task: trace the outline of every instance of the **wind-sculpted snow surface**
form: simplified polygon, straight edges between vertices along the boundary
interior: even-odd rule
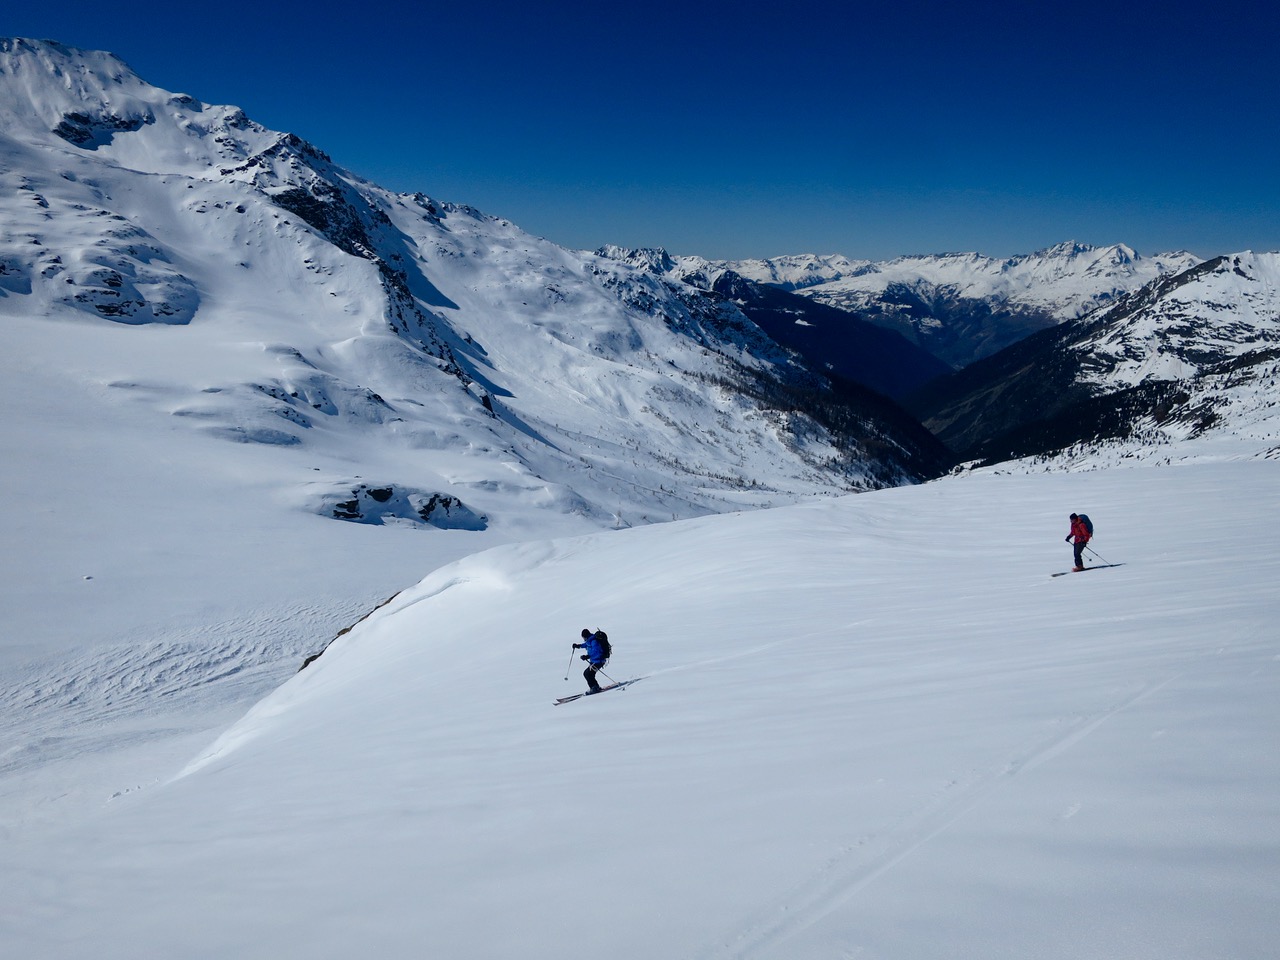
[[[18,954],[60,957],[441,955],[477,958],[928,958],[945,956],[1091,960],[1116,957],[1264,960],[1277,940],[1276,755],[1280,552],[1263,517],[1275,514],[1278,463],[1254,462],[1045,476],[974,475],[821,503],[493,549],[442,567],[371,614],[160,784],[117,796],[103,815],[28,835],[6,848],[0,937]],[[551,700],[583,687],[570,646],[583,626],[608,629],[615,650],[607,674],[643,683],[556,707]],[[1067,577],[1066,513],[1086,508],[1099,528],[1094,546],[1118,567]]]

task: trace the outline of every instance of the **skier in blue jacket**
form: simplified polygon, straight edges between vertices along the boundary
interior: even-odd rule
[[[583,675],[588,684],[590,693],[599,693],[601,688],[596,679],[596,674],[604,665],[607,659],[607,655],[603,645],[593,632],[583,627],[581,632],[582,642],[573,644],[573,649],[582,649],[586,652],[579,658],[589,663]]]

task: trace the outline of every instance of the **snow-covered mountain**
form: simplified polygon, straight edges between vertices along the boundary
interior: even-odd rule
[[[1031,333],[1097,309],[1159,277],[1184,271],[1200,261],[1187,251],[1143,257],[1123,243],[1102,248],[1069,241],[1034,253],[1003,259],[972,253],[901,257],[887,262],[859,261],[840,256],[797,255],[760,260],[706,262],[709,269],[728,269],[750,279],[781,286],[900,332],[957,368],[993,353]]]
[[[951,368],[895,331],[877,326],[847,312],[768,284],[742,277],[734,271],[699,258],[670,256],[664,249],[628,249],[609,244],[596,252],[659,277],[671,277],[738,307],[777,342],[800,353],[814,367],[897,400],[912,393]]]
[[[929,388],[913,401],[913,408],[958,451],[998,460],[1067,450],[1067,462],[1085,452],[1096,461],[1100,447],[1125,460],[1179,455],[1171,445],[1192,438],[1216,438],[1237,455],[1280,455],[1280,409],[1275,382],[1280,372],[1280,253],[1243,253],[1218,257],[1173,276],[1162,277],[1105,310],[1038,334]]]
[[[0,305],[15,379],[31,368],[68,367],[68,377],[102,384],[107,394],[149,407],[156,417],[216,439],[275,447],[280,462],[330,452],[350,465],[294,493],[306,508],[336,518],[474,528],[493,521],[513,497],[542,496],[561,510],[616,524],[689,515],[918,479],[924,472],[881,425],[858,418],[822,422],[798,410],[793,395],[822,390],[821,378],[768,338],[733,305],[593,254],[569,251],[468,207],[386,191],[339,168],[313,145],[256,124],[234,107],[210,105],[147,85],[114,56],[35,41],[0,41]]]
[[[1152,380],[1184,380],[1209,372],[1225,363],[1250,366],[1259,353],[1273,353],[1280,344],[1280,253],[1245,252],[1218,257],[1178,275],[1154,282],[1090,321],[1075,349],[1088,353],[1090,360],[1080,381],[1107,389],[1130,387]]]
[[[11,955],[44,959],[194,957],[734,958],[1132,957],[1265,959],[1277,940],[1275,862],[1277,549],[1269,525],[1279,464],[1266,460],[1047,475],[1027,463],[837,498],[804,495],[885,483],[813,416],[785,412],[819,384],[726,300],[608,258],[563,250],[467,207],[384,192],[336,168],[315,148],[221,108],[145,86],[112,56],[10,41],[0,46],[0,474],[5,565],[0,581],[0,941]],[[1201,372],[1266,408],[1258,358],[1267,352],[1274,256],[1223,260],[1152,298],[1169,309],[1160,325],[1135,299],[1127,341],[1094,340],[1118,380],[1135,375],[1125,343],[1173,344],[1217,299],[1220,341]],[[621,691],[556,707],[551,699],[582,687],[571,644],[583,626],[608,628],[616,648],[609,675],[644,678]],[[1053,580],[1071,556],[1061,541],[1068,509],[1089,510],[1112,568]],[[1211,459],[1276,443],[1208,430],[1176,447]],[[895,440],[871,423],[868,442],[893,463]],[[778,510],[722,511],[805,497]]]

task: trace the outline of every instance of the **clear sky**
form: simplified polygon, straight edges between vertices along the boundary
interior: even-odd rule
[[[464,0],[341,4],[216,0],[200,4],[63,0],[7,6],[0,14],[0,35],[45,38],[116,53],[150,83],[212,103],[236,104],[267,127],[298,133],[357,173],[387,187],[473,205],[568,247],[662,246],[674,253],[734,258],[812,252],[880,259],[908,253],[975,251],[997,256],[1025,253],[1068,239],[1095,244],[1126,242],[1144,254],[1183,248],[1201,255],[1280,248],[1280,13],[1270,0],[1239,0],[1233,4],[1121,2],[776,2]]]

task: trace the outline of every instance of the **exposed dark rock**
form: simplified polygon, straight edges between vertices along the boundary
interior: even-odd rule
[[[148,116],[125,118],[112,114],[93,116],[76,111],[65,115],[51,131],[71,144],[93,150],[111,141],[116,133],[139,130],[144,126],[154,122],[154,117]]]
[[[392,484],[374,485],[360,483],[337,494],[321,497],[320,512],[335,519],[370,524],[384,524],[389,522],[402,521],[445,529],[482,530],[488,526],[487,518],[474,512],[455,496],[436,492],[432,493]]]

